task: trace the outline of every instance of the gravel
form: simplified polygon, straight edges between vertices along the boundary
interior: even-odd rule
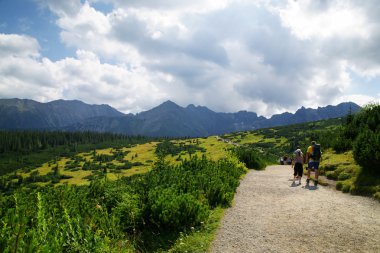
[[[328,187],[318,186],[317,190],[313,186],[305,188],[305,176],[301,185],[292,185],[292,170],[290,166],[268,166],[265,171],[250,171],[242,181],[235,196],[233,206],[227,210],[212,246],[211,252],[240,252],[303,252],[307,251],[314,252],[380,252],[380,203],[369,198],[345,194]]]

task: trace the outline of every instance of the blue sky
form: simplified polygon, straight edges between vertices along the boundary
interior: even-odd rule
[[[22,0],[4,1],[0,0],[0,7],[1,19],[0,24],[0,32],[6,34],[25,34],[36,38],[42,47],[41,54],[53,60],[58,60],[67,56],[74,56],[73,52],[65,47],[60,41],[59,34],[60,30],[55,23],[55,15],[47,9],[40,8],[36,2],[32,0]]]
[[[191,1],[131,0],[0,0],[0,98],[26,98],[44,102],[59,99],[77,99],[92,104],[108,104],[123,112],[134,113],[149,109],[167,100],[171,100],[183,106],[190,104],[203,105],[215,111],[235,112],[241,110],[254,111],[261,115],[268,116],[286,111],[293,112],[302,106],[313,108],[352,100],[360,105],[380,101],[380,8],[376,0],[333,0],[329,1],[307,0],[272,1],[256,0],[195,0]]]

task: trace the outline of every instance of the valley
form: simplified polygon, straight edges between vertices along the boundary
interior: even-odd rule
[[[363,195],[380,199],[379,177],[368,174],[354,159],[355,154],[352,150],[340,151],[341,141],[338,137],[346,126],[347,118],[336,118],[327,120],[247,131],[243,131],[199,138],[150,138],[85,132],[79,133],[54,132],[49,134],[42,132],[20,132],[8,133],[0,162],[3,168],[7,168],[0,178],[0,213],[2,217],[2,235],[0,242],[0,250],[40,250],[44,247],[59,251],[80,251],[88,249],[115,252],[184,252],[188,251],[206,252],[210,249],[225,211],[232,205],[236,191],[251,169],[262,170],[268,165],[278,164],[281,156],[291,156],[298,145],[304,151],[313,139],[322,144],[323,158],[320,173],[330,180],[334,180],[337,190],[355,195]],[[18,147],[22,156],[14,156]],[[28,232],[18,236],[20,229]],[[13,244],[16,237],[20,244]],[[288,166],[284,166],[282,172],[288,170]],[[63,233],[67,235],[56,236]]]

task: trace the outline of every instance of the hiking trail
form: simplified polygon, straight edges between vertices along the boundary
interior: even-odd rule
[[[241,183],[237,190],[232,207],[227,210],[210,251],[214,253],[248,252],[380,252],[380,206],[379,202],[366,197],[354,196],[340,192],[328,187],[319,186],[316,190],[310,181],[310,189],[304,188],[306,178],[304,174],[301,185],[292,186],[293,170],[289,165],[268,166],[265,171],[258,171],[250,170]]]

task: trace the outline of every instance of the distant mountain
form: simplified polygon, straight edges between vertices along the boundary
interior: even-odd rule
[[[295,114],[287,113],[287,112],[282,114],[274,115],[269,119],[263,123],[262,127],[270,127],[301,123],[326,119],[332,118],[336,118],[341,117],[347,115],[350,110],[353,114],[361,109],[361,107],[354,103],[350,102],[345,102],[347,103],[342,103],[335,106],[329,105],[325,107],[319,107],[316,109],[302,107],[295,112]]]
[[[150,110],[134,115],[127,115],[123,117],[113,118],[91,118],[69,127],[65,130],[74,131],[99,131],[103,132],[107,131],[134,135],[183,137],[206,136],[227,133],[237,131],[253,130],[265,127],[279,126],[345,116],[350,111],[354,113],[361,109],[359,106],[353,103],[343,103],[336,106],[331,106],[315,109],[306,109],[302,107],[295,114],[287,113],[272,116],[270,119],[263,117],[258,117],[256,113],[244,111],[240,111],[236,113],[218,113],[211,110],[206,107],[190,105],[184,108],[170,101],[167,101],[162,104]]]
[[[117,117],[124,116],[124,114],[107,105],[89,105],[77,100],[70,101],[60,100],[44,103],[40,103],[32,100],[24,99],[0,99],[0,129],[47,129],[60,128],[80,122],[88,118],[99,117]]]
[[[188,105],[187,107],[182,107],[169,100],[150,110],[136,114],[124,114],[107,105],[89,105],[79,101],[68,101],[60,100],[47,103],[40,103],[30,100],[22,100],[18,99],[0,100],[0,128],[5,129],[59,129],[67,131],[90,131],[122,133],[132,135],[160,136],[175,137],[185,137],[206,136],[238,131],[252,130],[265,127],[279,126],[345,116],[350,110],[353,114],[361,108],[353,103],[343,103],[336,106],[321,107],[317,109],[301,108],[294,114],[286,113],[275,115],[268,119],[264,117],[258,117],[255,112],[240,111],[236,113],[217,113],[203,106]]]

